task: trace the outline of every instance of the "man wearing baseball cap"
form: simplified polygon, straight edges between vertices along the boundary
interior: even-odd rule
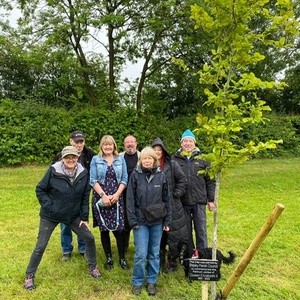
[[[40,214],[39,231],[37,237],[36,245],[31,255],[26,271],[24,286],[26,290],[31,290],[35,289],[34,279],[50,238],[54,230],[59,223],[67,224],[73,231],[84,239],[87,251],[87,258],[90,275],[94,278],[100,278],[101,274],[97,265],[95,240],[89,225],[89,195],[90,191],[89,182],[89,172],[82,165],[78,163],[78,152],[74,146],[65,146],[61,152],[61,160],[51,165],[36,187],[36,196],[40,204]]]
[[[206,205],[211,212],[216,208],[214,202],[215,194],[215,179],[210,178],[207,172],[210,167],[210,163],[201,158],[201,151],[196,145],[196,139],[194,133],[188,129],[181,135],[181,148],[177,151],[173,157],[174,160],[178,162],[186,176],[187,180],[187,188],[184,195],[181,198],[186,219],[188,234],[189,245],[188,245],[190,257],[196,249],[208,248],[207,240],[206,221]],[[196,232],[196,246],[193,239],[192,229],[194,224],[195,234]]]
[[[79,157],[78,158],[78,162],[89,171],[92,158],[95,154],[93,150],[85,146],[85,134],[81,131],[77,130],[72,132],[69,141],[71,146],[75,147],[78,152]],[[61,261],[67,261],[71,258],[71,254],[73,250],[73,246],[72,243],[73,239],[72,232],[69,227],[61,223],[61,242],[63,255]],[[78,246],[78,250],[81,256],[85,256],[85,243],[81,238],[77,236]],[[61,153],[54,158],[54,162],[61,159]]]
[[[92,158],[95,154],[93,150],[85,146],[85,136],[83,132],[81,131],[73,131],[70,137],[70,145],[74,146],[77,150],[79,154],[79,158],[78,161],[80,163],[89,171],[90,167],[90,163]]]

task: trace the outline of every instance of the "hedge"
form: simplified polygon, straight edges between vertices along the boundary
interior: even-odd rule
[[[196,127],[196,116],[181,117],[171,121],[160,115],[151,115],[144,113],[137,113],[134,109],[120,108],[118,112],[103,111],[87,107],[83,107],[70,110],[60,109],[26,101],[20,102],[2,99],[0,103],[0,166],[16,166],[26,164],[48,164],[52,159],[64,146],[69,144],[70,133],[75,130],[81,130],[85,133],[87,146],[98,152],[100,138],[105,134],[111,134],[115,139],[119,147],[119,151],[123,151],[123,138],[129,134],[133,134],[137,138],[140,150],[147,145],[151,145],[152,141],[158,136],[162,138],[171,155],[180,147],[180,137],[183,131],[188,128],[192,129]],[[236,142],[242,144],[250,140],[263,141],[270,139],[283,139],[284,143],[276,149],[259,153],[258,157],[273,157],[296,156],[300,153],[299,145],[300,133],[300,116],[280,116],[270,113],[270,121],[257,127],[251,126],[243,131]],[[208,152],[210,148],[206,145],[204,137],[198,136],[197,144],[203,152]]]

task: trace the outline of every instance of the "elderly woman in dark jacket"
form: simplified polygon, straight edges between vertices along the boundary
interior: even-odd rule
[[[40,221],[38,237],[35,248],[31,256],[26,272],[26,278],[24,284],[25,289],[30,290],[34,289],[34,277],[52,233],[55,228],[59,223],[63,223],[69,226],[71,230],[81,237],[82,237],[86,244],[86,252],[90,274],[95,278],[99,278],[101,275],[98,269],[96,261],[96,250],[94,237],[90,230],[88,222],[89,204],[89,190],[90,192],[88,171],[78,161],[78,153],[75,147],[71,146],[66,146],[62,151],[62,159],[51,166],[36,187],[36,195],[41,206],[40,211]]]
[[[156,291],[156,284],[160,266],[159,252],[160,248],[160,243],[163,230],[168,231],[172,216],[170,199],[168,189],[168,183],[165,175],[160,169],[158,165],[157,156],[152,147],[145,147],[141,152],[137,165],[131,174],[127,190],[127,201],[126,205],[129,225],[133,230],[135,249],[133,275],[132,273],[133,294],[137,295],[141,294],[143,282],[146,278],[147,284],[147,290],[149,295],[155,295]],[[161,205],[165,204],[166,214],[156,212],[155,218],[148,219],[144,209],[158,204]]]
[[[170,155],[161,139],[158,137],[153,141],[152,145],[158,157],[160,168],[166,175],[169,186],[169,193],[172,206],[172,221],[168,232],[164,231],[163,234],[160,247],[160,256],[161,264],[164,272],[169,273],[177,270],[177,264],[176,260],[179,256],[180,251],[186,247],[188,243],[187,236],[187,231],[184,212],[180,197],[184,194],[187,183],[186,177],[178,163],[172,160]],[[167,244],[169,249],[166,262],[166,252]]]

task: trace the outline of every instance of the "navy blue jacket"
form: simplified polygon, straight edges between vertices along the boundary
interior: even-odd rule
[[[75,220],[78,216],[83,221],[88,221],[89,211],[89,193],[90,189],[89,184],[89,175],[87,169],[78,163],[77,175],[72,184],[71,180],[62,172],[61,161],[50,166],[50,167],[36,187],[36,195],[41,206],[40,211],[40,217],[55,222],[68,224]]]
[[[132,228],[138,225],[145,225],[149,226],[158,224],[162,224],[165,226],[170,226],[172,217],[172,212],[171,203],[168,190],[168,183],[165,175],[159,168],[155,168],[146,172],[139,167],[136,167],[131,174],[129,182],[127,189],[127,199],[126,204],[127,214],[129,225]],[[138,206],[146,207],[152,204],[156,204],[162,201],[164,202],[167,210],[167,215],[163,219],[159,219],[152,222],[147,221],[144,215]]]
[[[181,149],[179,149],[173,157],[174,160],[177,161],[186,176],[188,185],[184,195],[181,198],[181,200],[184,205],[207,204],[207,202],[214,202],[215,196],[215,179],[209,177],[207,172],[210,167],[210,162],[201,159],[200,153],[200,149],[196,148],[189,159],[181,155]]]

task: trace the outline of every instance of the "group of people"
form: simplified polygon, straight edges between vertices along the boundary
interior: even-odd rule
[[[210,164],[202,159],[200,150],[196,145],[195,135],[189,129],[182,134],[180,148],[172,157],[168,152],[161,138],[156,138],[151,145],[146,147],[139,152],[137,148],[137,141],[131,134],[124,139],[124,152],[118,154],[118,147],[113,137],[107,134],[101,138],[97,156],[90,148],[85,146],[85,137],[82,131],[74,131],[70,138],[70,146],[66,146],[54,160],[42,179],[36,186],[36,194],[40,204],[40,222],[37,242],[28,264],[24,286],[28,290],[35,289],[34,280],[37,269],[52,233],[59,223],[61,228],[62,261],[69,260],[73,251],[72,240],[72,230],[77,236],[79,253],[87,258],[90,274],[95,278],[100,278],[101,274],[97,265],[95,240],[89,225],[89,197],[92,189],[92,207],[93,227],[99,227],[101,243],[106,256],[105,269],[110,271],[114,266],[110,235],[111,230],[116,240],[120,267],[127,271],[130,267],[125,257],[128,250],[131,230],[133,234],[135,250],[132,277],[132,291],[134,295],[140,295],[145,280],[148,294],[155,295],[157,279],[161,266],[166,273],[175,271],[177,267],[177,259],[181,250],[186,247],[190,255],[197,249],[207,248],[206,217],[206,205],[211,212],[215,209],[214,202],[215,180],[207,174]],[[155,207],[156,211],[149,218],[149,211]],[[193,240],[193,227],[196,234],[196,244]]]

